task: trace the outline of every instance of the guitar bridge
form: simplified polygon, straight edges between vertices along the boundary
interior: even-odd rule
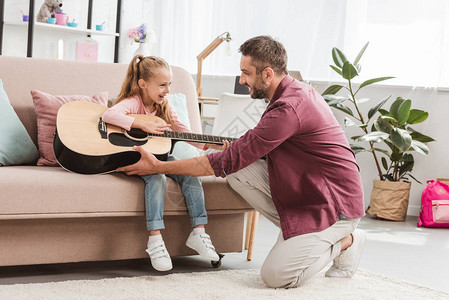
[[[106,124],[102,119],[100,116],[98,124],[98,129],[100,133],[102,139],[107,139],[107,128]]]

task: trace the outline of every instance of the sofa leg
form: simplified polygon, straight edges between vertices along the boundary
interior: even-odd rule
[[[257,227],[258,222],[259,212],[257,211],[253,211],[251,214],[251,226],[249,239],[248,246],[247,260],[250,261],[252,258],[252,254],[254,243],[255,235]]]

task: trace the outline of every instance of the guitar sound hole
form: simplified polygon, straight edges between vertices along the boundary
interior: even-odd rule
[[[128,135],[130,135],[132,137],[140,139],[145,138],[147,135],[147,133],[141,130],[136,128],[132,128],[131,130],[127,131]]]
[[[112,133],[108,135],[109,139],[109,142],[114,145],[119,146],[123,146],[127,147],[138,146],[144,145],[147,141],[138,141],[132,140],[128,138],[123,134],[119,133]]]

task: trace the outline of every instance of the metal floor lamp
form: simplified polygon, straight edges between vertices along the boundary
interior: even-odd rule
[[[196,88],[198,96],[199,108],[200,112],[200,116],[202,119],[206,119],[203,115],[203,104],[211,104],[215,105],[218,104],[218,98],[208,97],[203,97],[202,94],[201,82],[202,68],[202,63],[204,59],[208,56],[224,41],[229,42],[231,41],[231,36],[229,32],[224,32],[224,33],[215,38],[197,57],[198,64],[197,73],[197,77]],[[208,119],[214,119],[212,118],[207,118]]]

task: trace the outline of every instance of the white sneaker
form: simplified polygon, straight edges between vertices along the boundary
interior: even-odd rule
[[[360,260],[366,240],[366,233],[361,230],[357,229],[352,233],[353,239],[352,245],[345,250],[341,252],[341,254],[334,259],[334,263],[325,274],[326,277],[330,277],[351,278],[355,273],[359,264]]]
[[[169,254],[167,250],[166,249],[165,244],[162,238],[161,236],[161,238],[151,243],[149,241],[148,245],[148,249],[145,251],[149,254],[152,266],[158,271],[167,271],[172,269],[172,262]]]
[[[219,261],[219,257],[215,250],[214,246],[213,246],[209,235],[205,233],[195,234],[191,232],[186,242],[186,246],[194,250],[201,256],[212,261]]]

